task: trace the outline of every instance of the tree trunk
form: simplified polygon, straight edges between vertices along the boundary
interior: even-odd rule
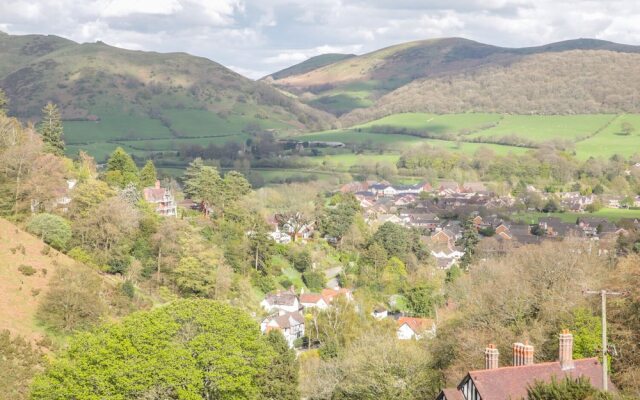
[[[162,250],[160,246],[159,250],[157,264],[157,284],[159,287],[160,283],[160,280],[161,264]]]

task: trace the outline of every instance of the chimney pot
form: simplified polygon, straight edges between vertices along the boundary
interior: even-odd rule
[[[562,370],[567,370],[572,369],[575,367],[572,354],[573,350],[573,336],[569,330],[565,329],[559,336],[559,359],[560,365]]]
[[[485,350],[485,369],[497,369],[499,366],[499,352],[494,344],[489,344]]]

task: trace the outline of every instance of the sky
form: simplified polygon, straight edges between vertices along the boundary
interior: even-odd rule
[[[640,0],[610,0],[598,1],[576,0],[242,0],[0,0],[0,30],[12,34],[54,34],[80,42],[102,41],[115,46],[129,49],[165,52],[182,51],[214,60],[248,77],[256,79],[316,55],[330,52],[361,54],[402,42],[442,37],[463,37],[485,43],[513,47],[538,45],[556,41],[585,37],[609,40],[629,44],[640,44]]]

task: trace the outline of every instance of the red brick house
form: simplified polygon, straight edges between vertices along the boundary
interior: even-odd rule
[[[143,189],[143,196],[146,201],[155,205],[157,214],[164,216],[177,216],[177,205],[173,195],[169,189],[162,188],[157,180],[154,187],[147,187]]]

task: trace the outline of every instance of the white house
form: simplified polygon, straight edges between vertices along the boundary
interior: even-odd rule
[[[300,303],[296,294],[292,288],[285,291],[279,291],[275,293],[268,294],[260,304],[263,309],[270,313],[277,311],[278,313],[297,312],[301,308]]]
[[[407,340],[414,339],[418,340],[424,337],[434,337],[436,333],[436,328],[435,321],[431,319],[406,317],[400,317],[397,322],[397,337],[401,340]]]
[[[384,319],[388,317],[388,312],[386,308],[382,307],[376,307],[371,314],[376,320],[380,320]]]
[[[290,347],[293,348],[295,340],[304,336],[305,330],[305,323],[304,316],[298,311],[294,312],[287,312],[279,315],[275,315],[268,317],[261,322],[261,332],[266,334],[272,330],[277,330],[281,331]]]
[[[310,308],[317,308],[320,310],[324,310],[328,308],[330,301],[321,294],[315,293],[304,293],[300,295],[300,303],[305,309]]]
[[[156,213],[163,216],[170,216],[174,217],[177,216],[177,205],[173,195],[169,189],[162,188],[157,180],[154,187],[147,187],[143,189],[143,196],[146,201],[155,205],[156,207]]]

